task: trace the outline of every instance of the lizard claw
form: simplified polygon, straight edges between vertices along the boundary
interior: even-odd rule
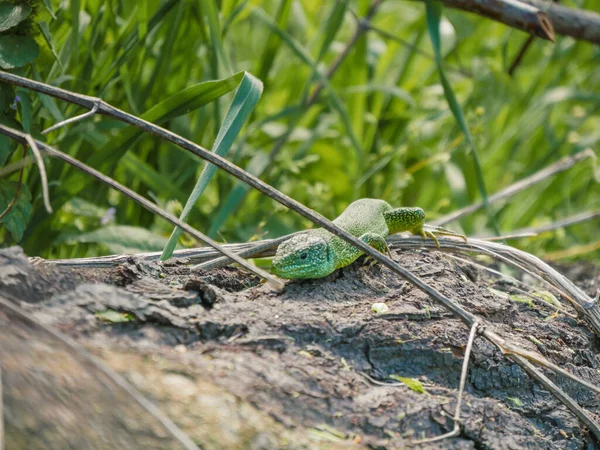
[[[430,237],[435,243],[438,249],[440,248],[440,245],[438,240],[434,233],[430,231],[426,231],[424,230],[423,229],[422,234],[423,239],[427,239],[425,238]]]
[[[436,235],[443,236],[449,236],[456,237],[461,239],[468,243],[467,237],[461,234],[441,227],[431,225],[427,225],[421,230],[421,234],[425,240],[425,238],[429,237],[435,241],[437,247],[440,248],[440,245]]]

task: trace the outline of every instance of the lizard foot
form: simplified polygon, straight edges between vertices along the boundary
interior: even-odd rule
[[[425,239],[428,237],[434,240],[438,248],[441,248],[439,242],[436,236],[450,236],[459,238],[467,242],[467,237],[461,234],[441,227],[430,225],[425,225],[422,229],[420,235]]]

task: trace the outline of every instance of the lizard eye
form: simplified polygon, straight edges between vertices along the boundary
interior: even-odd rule
[[[306,259],[308,255],[307,254],[306,252],[305,252],[301,254],[300,257],[300,258],[304,260],[305,259]]]

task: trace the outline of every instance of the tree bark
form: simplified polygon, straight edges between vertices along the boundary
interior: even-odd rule
[[[443,0],[444,5],[478,14],[541,38],[554,41],[555,33],[594,43],[600,45],[600,14],[592,11],[575,9],[562,6],[547,0]]]

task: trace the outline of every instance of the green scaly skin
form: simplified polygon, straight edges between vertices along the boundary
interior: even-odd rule
[[[272,263],[272,272],[279,277],[289,279],[309,279],[325,277],[336,270],[352,263],[364,253],[349,243],[324,229],[320,228],[293,237],[279,246]],[[385,237],[391,234],[407,231],[426,237],[431,237],[439,245],[434,234],[423,229],[425,214],[421,208],[413,207],[392,208],[387,202],[377,199],[360,199],[349,205],[346,209],[333,223],[353,235],[359,238],[380,252],[390,254]],[[434,231],[442,235],[464,236],[439,228]]]

